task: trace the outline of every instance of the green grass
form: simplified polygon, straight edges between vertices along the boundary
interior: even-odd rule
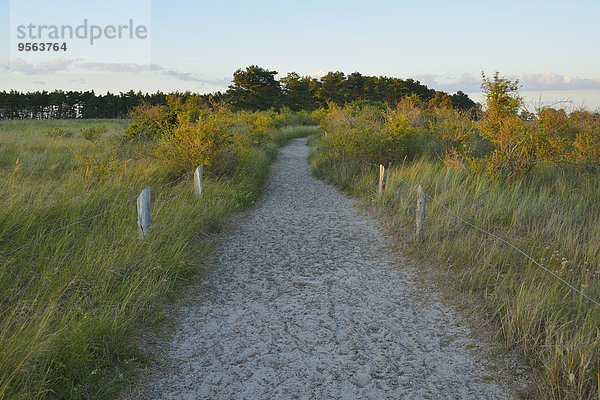
[[[600,300],[600,276],[594,272],[600,270],[600,178],[595,175],[585,176],[546,168],[527,177],[509,182],[489,179],[485,176],[447,167],[439,161],[419,160],[390,168],[386,193],[379,199],[377,194],[378,171],[373,167],[333,157],[327,148],[313,138],[314,147],[311,152],[311,164],[316,175],[337,185],[344,190],[364,200],[396,234],[406,253],[437,267],[433,272],[440,282],[477,301],[479,311],[497,323],[506,343],[521,350],[539,373],[538,385],[547,398],[588,399],[597,398],[600,355],[600,308],[572,291],[552,276],[500,241],[466,225],[429,200],[426,207],[426,235],[424,243],[414,241],[416,192],[413,188],[420,183],[424,190],[466,220],[509,241],[593,299]]]
[[[157,188],[173,179],[158,160],[148,156],[149,142],[130,143],[121,139],[126,122],[120,120],[98,121],[11,121],[0,124],[0,256],[36,237],[121,204],[147,186],[151,185],[153,230],[151,236],[142,242],[138,239],[135,200],[110,213],[50,235],[0,260],[0,398],[30,399],[45,398],[114,398],[133,367],[147,361],[132,340],[132,331],[164,319],[156,307],[203,266],[202,261],[209,250],[205,235],[220,230],[233,212],[249,207],[257,199],[279,145],[285,144],[287,140],[314,132],[314,128],[287,128],[275,135],[274,143],[264,151],[253,151],[251,160],[238,172],[227,178],[213,177],[207,167],[203,196],[199,199],[193,196],[192,171],[177,183]],[[80,128],[105,124],[109,130],[95,144],[81,137]],[[91,173],[85,176],[77,153],[98,155],[101,165],[91,164]],[[63,137],[50,137],[44,132],[60,127],[72,133]]]

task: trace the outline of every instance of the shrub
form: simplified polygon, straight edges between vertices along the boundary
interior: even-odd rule
[[[71,135],[71,133],[64,129],[59,127],[56,127],[52,129],[47,131],[46,130],[46,135],[51,138],[62,138],[67,137]]]
[[[573,143],[574,150],[572,154],[572,160],[583,167],[593,167],[597,169],[600,165],[600,128],[589,126],[580,130],[577,134]]]
[[[172,170],[177,172],[188,171],[200,165],[223,167],[226,160],[226,147],[234,141],[230,129],[233,121],[225,110],[221,109],[218,113],[207,111],[200,116],[196,122],[190,122],[186,120],[181,120],[165,134],[158,139],[155,152],[157,156],[167,163]]]
[[[491,80],[482,74],[483,82],[481,87],[485,97],[486,110],[482,119],[478,123],[478,128],[482,136],[490,141],[494,147],[492,154],[487,158],[486,167],[487,172],[493,174],[511,175],[515,172],[527,172],[535,163],[535,149],[531,147],[530,133],[525,120],[519,117],[517,113],[522,103],[522,99],[518,94],[518,80],[513,81],[500,77],[497,71]]]
[[[206,109],[200,112],[194,121],[176,112],[177,121],[169,132],[161,135],[155,146],[155,154],[166,163],[173,172],[180,172],[192,169],[201,164],[210,166],[213,174],[230,174],[234,172],[239,164],[252,153],[254,149],[265,149],[273,143],[275,127],[282,125],[276,121],[280,115],[273,111],[254,112],[242,111],[235,112],[223,106],[219,106],[212,110]]]
[[[431,118],[429,119],[428,130],[432,138],[440,144],[442,153],[436,155],[442,156],[447,153],[460,154],[464,156],[472,156],[474,149],[474,144],[468,141],[475,135],[475,126],[473,122],[469,117],[469,113],[462,112],[451,108],[437,108],[431,114]]]
[[[384,163],[394,163],[403,161],[405,159],[412,159],[418,156],[422,153],[423,145],[425,138],[423,134],[424,130],[419,126],[413,123],[416,121],[410,119],[410,114],[406,114],[401,105],[395,110],[388,111],[386,115],[385,122],[382,127],[383,141],[383,153],[381,158]]]
[[[421,152],[423,143],[421,135],[422,130],[418,126],[414,126],[400,105],[397,109],[382,109],[380,105],[366,102],[355,102],[345,108],[330,103],[328,111],[320,111],[313,113],[320,121],[322,129],[329,133],[327,137],[322,139],[336,157],[350,158],[363,163],[372,164],[399,162],[406,158],[414,158]]]
[[[573,139],[573,150],[570,159],[581,167],[592,167],[596,170],[600,165],[600,113],[592,113],[586,110],[578,109],[569,114],[568,121],[570,127],[569,131],[570,135]]]
[[[139,139],[156,139],[163,135],[171,132],[177,121],[176,112],[165,106],[153,106],[146,103],[143,103],[133,108],[129,115],[133,121],[131,125],[126,128],[125,137],[130,140]]]
[[[82,128],[80,131],[83,137],[84,138],[94,143],[104,134],[108,131],[105,125],[101,125],[99,126],[92,127],[86,128]]]
[[[110,168],[111,164],[114,160],[112,156],[100,153],[86,153],[78,151],[74,153],[78,163],[79,171],[83,178],[88,182],[96,181],[101,179],[106,175]]]

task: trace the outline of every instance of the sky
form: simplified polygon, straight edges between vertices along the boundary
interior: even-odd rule
[[[432,88],[452,93],[461,90],[480,102],[481,73],[492,76],[497,70],[502,76],[520,81],[520,92],[531,106],[547,103],[566,108],[586,107],[593,110],[600,109],[600,23],[600,0],[544,1],[420,1],[346,0],[264,1],[106,0],[91,3],[71,0],[0,0],[0,90],[94,90],[98,93],[134,90],[144,92],[186,90],[203,93],[226,90],[236,69],[254,65],[277,71],[281,77],[292,71],[302,75],[319,76],[329,71],[416,79]],[[17,37],[17,25],[22,24],[79,26],[85,20],[102,28],[132,21],[147,28],[146,38],[98,39],[94,46],[84,39],[53,41],[68,43],[68,51],[38,53],[17,51],[18,44],[37,40]]]

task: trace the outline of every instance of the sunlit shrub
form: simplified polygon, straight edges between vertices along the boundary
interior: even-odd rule
[[[421,129],[413,125],[401,107],[394,109],[386,110],[376,104],[370,104],[366,102],[357,102],[345,108],[330,104],[328,110],[315,112],[323,130],[327,132],[327,136],[322,139],[331,149],[333,156],[350,158],[366,164],[375,164],[401,161],[406,158],[413,158],[419,154],[422,146]]]
[[[186,119],[180,118],[170,130],[162,134],[157,142],[155,153],[160,158],[174,171],[188,171],[200,165],[223,167],[223,164],[226,160],[226,151],[228,146],[234,142],[231,128],[235,121],[231,113],[222,108],[215,112],[207,110],[200,114],[195,122],[191,122]]]
[[[443,153],[438,155],[442,156],[449,152],[461,154],[465,156],[472,156],[474,149],[474,144],[469,139],[475,135],[475,126],[468,113],[463,112],[450,108],[436,108],[430,115],[428,130],[432,138],[441,145]]]
[[[600,113],[593,113],[580,109],[571,113],[568,118],[569,124],[573,133],[573,150],[570,159],[577,164],[584,168],[592,167],[597,170],[600,165]]]
[[[209,166],[212,174],[228,174],[234,172],[239,165],[248,163],[251,157],[256,153],[256,149],[265,150],[274,143],[276,131],[294,122],[293,113],[288,110],[281,113],[272,110],[252,112],[248,111],[234,111],[224,106],[216,106],[210,109],[206,108],[200,110],[194,109],[194,113],[190,115],[190,109],[184,103],[173,101],[164,108],[174,107],[175,122],[169,129],[161,133],[156,142],[155,151],[156,156],[163,160],[173,172],[189,171],[199,165]]]
[[[133,123],[126,128],[125,137],[130,140],[137,139],[155,139],[172,131],[177,121],[177,113],[166,106],[155,106],[145,103],[143,103],[133,108],[130,114]]]
[[[592,166],[596,168],[600,167],[600,127],[589,126],[580,130],[577,134],[573,143],[574,150],[572,154],[572,160],[584,167],[588,167]]]

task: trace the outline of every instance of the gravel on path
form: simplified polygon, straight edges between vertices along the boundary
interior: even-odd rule
[[[159,362],[141,375],[140,383],[121,394],[123,399],[507,399],[515,397],[507,388],[489,379],[484,360],[478,359],[470,349],[479,346],[454,310],[440,301],[440,295],[419,284],[417,271],[407,265],[393,248],[393,241],[373,219],[357,211],[355,201],[312,176],[307,160],[306,139],[297,139],[281,150],[261,199],[236,225],[219,237],[214,260],[176,313],[174,333],[160,351]]]

